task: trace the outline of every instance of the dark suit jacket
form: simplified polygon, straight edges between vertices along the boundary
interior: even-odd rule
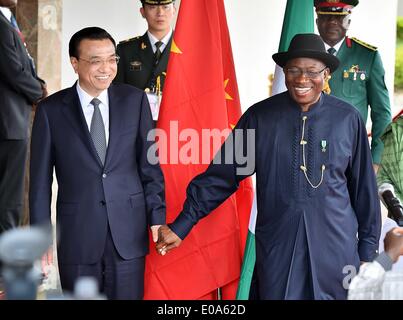
[[[150,87],[153,78],[160,76],[161,82],[161,90],[163,90],[166,74],[168,61],[172,40],[172,36],[161,56],[158,64],[154,69],[154,54],[147,32],[142,36],[120,42],[117,47],[117,53],[121,58],[118,67],[118,72],[116,77],[114,80],[115,83],[126,83],[143,90]]]
[[[108,89],[110,122],[108,149],[104,168],[97,155],[82,110],[79,98],[75,86],[61,91],[42,101],[38,106],[33,127],[31,149],[30,214],[31,224],[50,223],[50,211],[52,172],[54,167],[58,183],[57,209],[58,255],[59,262],[63,264],[90,264],[99,261],[103,253],[107,231],[109,225],[115,246],[122,258],[129,259],[146,255],[148,251],[148,225],[165,224],[165,200],[163,176],[159,164],[153,165],[147,161],[147,152],[152,142],[147,141],[147,135],[153,126],[149,105],[145,93],[130,85],[113,85]]]
[[[29,58],[25,47],[19,35],[0,11],[0,140],[5,139],[26,139],[28,136],[29,121],[33,103],[37,102],[42,96],[42,91],[40,82],[32,72]]]

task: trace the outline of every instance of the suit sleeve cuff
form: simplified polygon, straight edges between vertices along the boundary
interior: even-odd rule
[[[361,261],[368,262],[372,262],[377,256],[378,252],[378,248],[376,244],[371,244],[363,242],[361,242],[360,244],[359,242],[358,250],[359,256]]]
[[[193,222],[187,218],[185,214],[182,212],[175,220],[173,223],[169,224],[170,229],[180,238],[183,240],[186,237],[193,227]]]
[[[161,225],[166,224],[165,217],[160,217],[162,218],[157,218],[151,219],[150,224],[150,226],[157,226]]]
[[[166,224],[166,221],[165,214],[159,214],[161,215],[156,215],[151,218],[150,221],[150,226],[157,225],[162,225]]]

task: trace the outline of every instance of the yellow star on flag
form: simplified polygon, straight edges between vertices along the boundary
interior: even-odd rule
[[[228,100],[233,100],[233,99],[226,91],[225,93],[225,98]],[[224,82],[224,90],[227,86],[229,81],[229,79],[226,79]]]
[[[175,39],[172,39],[171,52],[179,54],[182,54],[182,52],[176,44],[174,40]]]

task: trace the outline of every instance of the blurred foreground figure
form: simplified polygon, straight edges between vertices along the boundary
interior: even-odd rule
[[[403,272],[399,271],[391,271],[393,264],[397,262],[399,257],[403,254],[403,228],[397,227],[388,232],[385,238],[384,243],[385,251],[378,256],[374,262],[362,265],[358,275],[353,278],[349,288],[348,299],[351,300],[403,300]]]
[[[7,300],[32,300],[36,299],[38,286],[40,281],[41,275],[40,271],[34,268],[34,262],[40,259],[52,243],[52,233],[50,228],[32,227],[31,228],[15,229],[3,233],[0,237],[0,259],[3,263],[3,268],[2,273],[5,289],[5,295]]]

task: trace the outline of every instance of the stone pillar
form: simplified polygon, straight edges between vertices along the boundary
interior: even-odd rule
[[[15,10],[16,19],[24,37],[30,55],[34,58],[36,63],[37,53],[37,47],[38,41],[37,37],[38,33],[37,31],[38,19],[38,0],[19,0],[17,6]]]
[[[46,81],[48,85],[49,94],[61,90],[61,55],[62,45],[61,41],[62,37],[62,0],[38,0],[38,15],[39,19],[38,28],[38,67],[39,73]]]
[[[61,50],[62,7],[62,0],[19,0],[15,10],[16,18],[25,40],[28,51],[34,59],[37,75],[47,83],[47,88],[49,95],[61,89]],[[28,201],[29,179],[29,149],[28,154],[26,167],[24,201],[24,214],[23,225],[29,224],[29,205]],[[34,109],[32,115],[32,120],[34,117]]]
[[[15,11],[18,23],[25,39],[27,48],[30,54],[34,59],[38,76],[47,83],[48,94],[51,94],[61,89],[61,70],[62,26],[62,0],[19,0]],[[58,278],[55,229],[54,232],[53,249],[47,255],[47,264],[44,271],[48,273],[44,285],[40,287],[40,291],[45,289],[59,296],[61,293],[60,283]],[[29,191],[29,152],[26,167],[24,202],[24,218],[23,225],[29,224],[29,206],[28,199]],[[55,195],[52,200],[52,220],[55,224]],[[58,192],[54,182],[53,192],[54,195]],[[34,118],[34,110],[31,117]]]

